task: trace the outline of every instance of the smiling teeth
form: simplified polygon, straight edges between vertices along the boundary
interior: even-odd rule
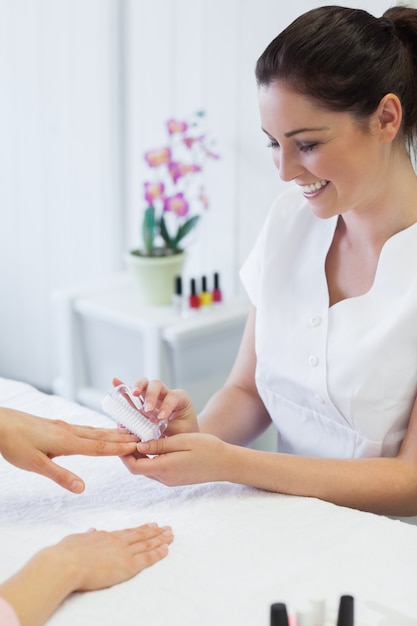
[[[327,185],[328,181],[324,180],[308,185],[305,185],[303,188],[306,193],[312,193]]]

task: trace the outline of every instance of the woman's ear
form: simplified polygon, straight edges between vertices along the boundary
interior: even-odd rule
[[[376,116],[378,121],[378,129],[380,136],[381,142],[385,143],[392,142],[397,135],[400,129],[402,120],[402,106],[398,97],[394,93],[389,93],[382,98],[376,112]]]

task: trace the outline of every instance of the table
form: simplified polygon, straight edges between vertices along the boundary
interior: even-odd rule
[[[353,594],[358,611],[356,626],[417,626],[417,595],[415,591],[415,574],[417,566],[417,527],[403,522],[330,504],[316,499],[281,495],[227,483],[216,483],[170,488],[130,474],[117,458],[70,457],[57,461],[76,471],[86,480],[87,490],[81,495],[71,495],[43,477],[17,469],[0,458],[1,503],[0,516],[0,579],[10,575],[37,550],[69,533],[83,531],[93,526],[110,530],[152,521],[173,526],[175,539],[166,558],[129,581],[109,589],[70,596],[48,622],[48,626],[96,625],[107,626],[129,626],[133,624],[154,626],[268,626],[270,603],[285,601],[290,612],[317,596],[324,597],[330,610],[327,625],[333,624],[340,594]],[[0,378],[0,406],[10,406],[48,417],[64,419],[73,423],[112,426],[111,421],[104,416],[61,397],[46,395],[23,383]]]

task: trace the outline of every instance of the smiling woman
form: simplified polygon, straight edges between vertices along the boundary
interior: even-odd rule
[[[417,314],[417,178],[409,158],[417,128],[417,66],[417,10],[399,7],[390,9],[379,19],[360,9],[328,6],[304,13],[270,43],[256,64],[262,127],[270,141],[273,158],[281,179],[294,184],[275,201],[258,239],[240,274],[253,305],[238,355],[226,384],[206,405],[197,423],[188,394],[167,388],[158,381],[139,380],[136,384],[149,406],[171,416],[165,439],[138,445],[139,452],[160,455],[151,460],[134,455],[123,460],[131,471],[171,484],[225,480],[283,493],[317,497],[337,504],[395,516],[417,516],[417,328],[415,322]],[[278,429],[278,454],[243,448],[272,421]]]
[[[375,189],[380,190],[384,196],[389,181],[387,171],[391,170],[391,161],[387,159],[387,148],[397,135],[402,119],[401,105],[397,96],[389,94],[382,99],[377,109],[367,121],[367,129],[348,112],[335,112],[318,105],[316,101],[293,91],[287,82],[278,79],[259,87],[259,98],[262,126],[270,140],[274,162],[283,181],[292,181],[301,186],[306,198],[313,201],[312,208],[320,217],[328,217],[366,205],[374,200]],[[301,126],[304,119],[312,123],[308,126]]]

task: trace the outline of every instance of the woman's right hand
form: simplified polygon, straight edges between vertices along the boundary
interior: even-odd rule
[[[140,378],[132,385],[133,395],[144,397],[144,410],[150,412],[156,409],[158,412],[158,419],[162,420],[169,419],[169,424],[163,435],[170,436],[185,433],[199,432],[199,427],[195,410],[190,397],[184,389],[169,389],[161,380],[152,380],[150,381],[146,378]],[[114,387],[122,383],[121,380],[114,378],[113,382]]]

